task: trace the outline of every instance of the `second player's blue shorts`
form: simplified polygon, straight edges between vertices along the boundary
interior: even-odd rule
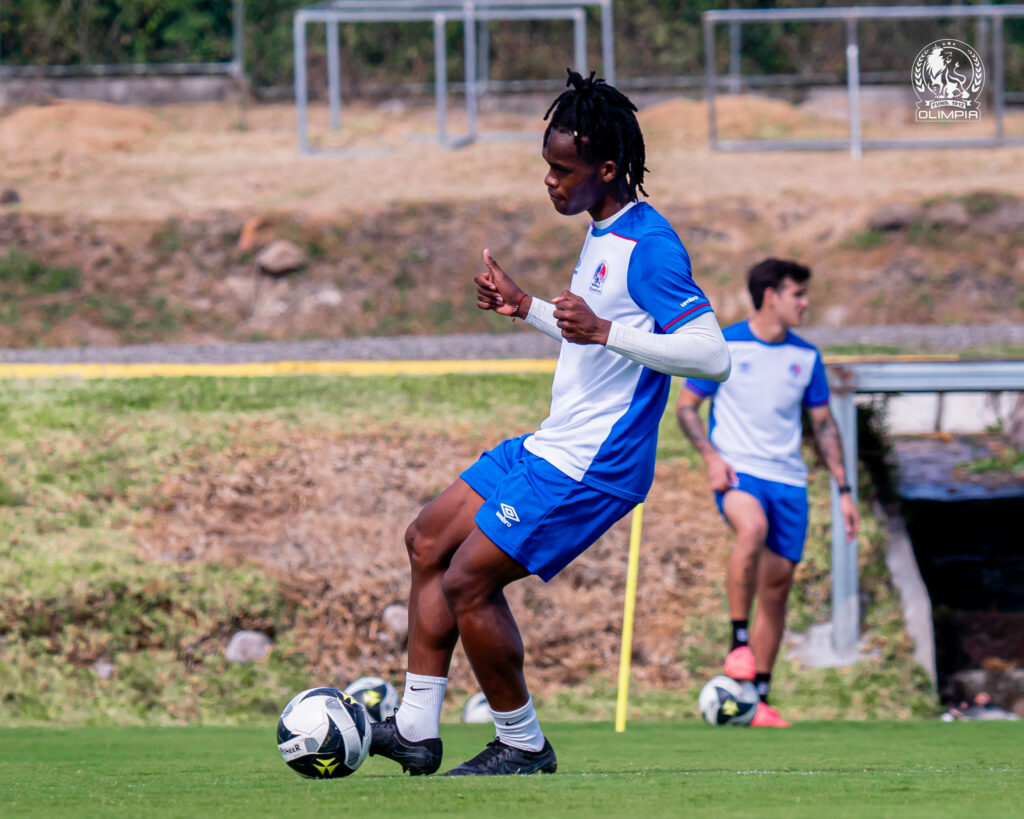
[[[795,563],[801,561],[808,527],[808,502],[806,488],[764,479],[745,473],[737,473],[738,484],[727,491],[739,490],[754,496],[764,509],[768,524],[766,546],[775,553]],[[715,497],[719,509],[725,517],[723,506],[725,493],[716,492]]]
[[[477,462],[459,476],[485,500],[474,520],[482,532],[501,549],[531,572],[546,582],[550,580],[635,506],[635,501],[628,501],[592,488],[570,478],[547,462],[526,450],[523,444],[526,436],[507,440],[481,455]]]

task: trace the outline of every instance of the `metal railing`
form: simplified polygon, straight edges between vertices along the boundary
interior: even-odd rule
[[[341,91],[338,25],[342,23],[432,22],[435,66],[434,87],[438,141],[450,147],[460,147],[479,138],[477,96],[487,85],[488,57],[480,58],[483,49],[489,49],[489,38],[483,36],[487,26],[477,27],[480,22],[519,20],[568,20],[573,22],[573,63],[577,71],[586,71],[586,6],[599,7],[601,18],[603,71],[610,82],[615,78],[612,0],[390,0],[374,3],[364,0],[329,0],[296,12],[293,23],[298,148],[301,154],[341,156],[351,155],[357,151],[341,149],[319,149],[310,144],[308,129],[307,25],[318,22],[326,24],[328,97],[330,129],[337,131],[341,126]],[[455,139],[449,137],[447,123],[448,95],[446,25],[454,19],[463,22],[464,90],[467,133]]]
[[[792,9],[712,10],[702,14],[705,51],[705,86],[709,109],[709,132],[711,148],[722,151],[819,150],[849,150],[852,158],[860,158],[864,149],[989,147],[1024,144],[1024,137],[1006,137],[1004,130],[1005,103],[1004,50],[1003,19],[1024,17],[1024,4],[977,6],[905,6]],[[992,52],[993,106],[995,118],[995,132],[992,138],[970,139],[863,139],[859,97],[861,83],[858,35],[858,22],[862,20],[882,20],[945,19],[950,18],[975,18],[992,20]],[[734,87],[738,73],[739,27],[742,23],[841,22],[845,24],[849,129],[849,137],[845,140],[720,140],[718,134],[715,101],[719,86]],[[730,71],[731,75],[718,75],[715,45],[715,26],[721,23],[731,24]]]
[[[855,400],[856,394],[977,392],[1024,391],[1024,361],[887,361],[883,362],[829,363],[827,369],[832,394],[830,402],[842,442],[848,482],[856,495],[857,487],[857,453],[858,439]],[[846,543],[838,489],[834,479],[831,483],[831,538],[833,643],[838,651],[849,651],[856,647],[859,634],[860,615],[857,543]]]

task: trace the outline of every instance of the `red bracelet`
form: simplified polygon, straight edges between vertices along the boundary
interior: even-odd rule
[[[516,305],[515,310],[512,316],[513,323],[515,319],[518,316],[520,307],[523,301],[528,296],[525,292],[520,298]]]

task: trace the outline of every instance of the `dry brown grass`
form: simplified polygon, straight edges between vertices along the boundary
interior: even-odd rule
[[[343,129],[338,135],[327,130],[327,110],[316,106],[311,113],[312,133],[324,146],[384,150],[385,155],[342,158],[304,158],[297,153],[293,105],[255,106],[244,111],[244,129],[238,129],[240,112],[234,105],[172,106],[141,111],[78,101],[18,110],[0,120],[0,140],[5,156],[2,184],[18,187],[25,211],[107,218],[188,216],[219,208],[239,212],[289,212],[324,217],[375,209],[398,202],[477,201],[535,202],[541,198],[542,165],[538,156],[543,100],[538,98],[534,114],[484,113],[483,130],[520,130],[534,135],[522,141],[480,142],[460,151],[447,151],[428,141],[435,128],[432,108],[413,107],[395,112],[357,105],[343,108]],[[643,109],[640,117],[647,130],[651,194],[658,206],[692,204],[735,196],[782,203],[811,197],[826,213],[858,216],[888,199],[962,193],[974,189],[1024,191],[1024,148],[968,151],[891,151],[870,153],[858,163],[842,152],[722,154],[707,147],[705,103],[675,99]],[[798,135],[842,136],[844,126],[784,102],[754,97],[719,98],[719,120],[725,136]],[[966,136],[964,129],[879,123],[868,127],[875,136]],[[1024,115],[1008,117],[1009,133],[1024,133]],[[451,131],[463,128],[462,115],[452,110]]]

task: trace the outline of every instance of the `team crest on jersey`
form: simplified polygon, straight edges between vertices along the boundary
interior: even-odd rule
[[[789,370],[793,376],[799,376],[801,372],[801,368],[799,364],[794,362],[790,365]]]
[[[607,267],[605,262],[601,261],[595,270],[593,274],[589,289],[592,293],[602,293],[607,273]]]

